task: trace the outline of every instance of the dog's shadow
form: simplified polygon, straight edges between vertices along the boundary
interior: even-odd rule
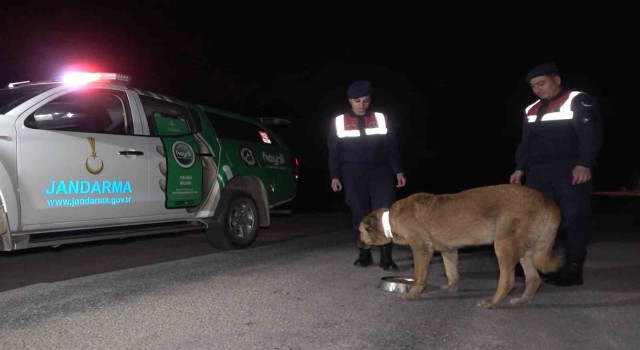
[[[470,279],[491,280],[499,278],[499,269],[496,261],[495,265],[495,269],[489,270],[479,270],[469,271],[459,270],[460,279]],[[430,263],[429,270],[429,275],[437,274],[437,276],[446,278],[444,271],[444,267],[441,256],[439,254],[433,257]],[[396,259],[395,261],[399,271],[413,271],[414,267],[413,258],[409,256]]]
[[[541,304],[536,303],[525,305],[510,305],[508,300],[519,295],[520,290],[514,289],[507,297],[504,301],[492,308],[494,310],[520,310],[543,309],[572,309],[601,308],[608,309],[614,307],[635,307],[640,305],[640,297],[636,297],[618,300],[576,303],[570,304],[565,303]],[[478,300],[491,299],[494,289],[468,289],[462,288],[457,292],[453,293],[440,291],[439,286],[431,285],[427,285],[422,294],[415,300],[408,302],[432,302],[458,300]],[[552,291],[544,291],[540,290],[537,294],[555,293]],[[436,295],[437,291],[442,294]]]

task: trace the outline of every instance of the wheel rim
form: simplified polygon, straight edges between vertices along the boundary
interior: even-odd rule
[[[230,212],[229,225],[231,231],[235,237],[240,238],[244,238],[251,235],[253,229],[255,225],[255,216],[251,206],[245,203],[236,203]]]

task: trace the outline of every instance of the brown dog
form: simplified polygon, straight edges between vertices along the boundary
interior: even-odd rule
[[[526,287],[521,297],[510,300],[511,305],[530,304],[542,282],[537,270],[547,273],[555,271],[561,266],[563,258],[561,254],[552,254],[553,246],[561,216],[558,206],[540,192],[518,185],[505,184],[475,188],[458,193],[438,195],[426,193],[417,193],[395,202],[390,209],[377,209],[366,216],[359,225],[360,239],[366,244],[381,245],[391,242],[410,246],[414,262],[414,281],[410,291],[403,297],[414,300],[424,289],[430,261],[435,250],[441,252],[448,281],[441,289],[454,292],[458,290],[459,277],[458,270],[458,249],[465,246],[494,245],[500,272],[498,287],[492,299],[479,301],[478,305],[488,308],[498,305],[515,286],[515,267],[519,261],[525,273]],[[388,224],[386,235],[383,223],[385,216]]]

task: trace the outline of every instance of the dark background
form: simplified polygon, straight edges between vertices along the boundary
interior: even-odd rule
[[[346,89],[351,81],[364,78],[373,82],[373,108],[390,116],[402,149],[409,184],[400,195],[421,191],[442,193],[509,181],[519,136],[523,109],[536,99],[522,78],[533,65],[549,60],[559,64],[564,86],[591,93],[601,100],[604,118],[604,147],[598,167],[594,169],[596,189],[607,190],[628,186],[640,171],[636,87],[639,77],[638,11],[601,5],[597,7],[530,9],[471,7],[416,9],[387,6],[375,9],[366,3],[350,8],[346,5],[334,8],[279,8],[240,4],[235,8],[208,3],[204,9],[185,2],[133,2],[83,5],[62,3],[7,5],[0,23],[0,85],[15,81],[50,79],[71,66],[131,74],[133,86],[192,102],[209,105],[256,117],[280,117],[294,122],[280,131],[301,162],[300,191],[294,205],[342,202],[341,196],[330,192],[326,161],[326,140],[330,119],[347,108]]]

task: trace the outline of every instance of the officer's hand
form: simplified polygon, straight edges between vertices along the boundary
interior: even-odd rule
[[[404,173],[399,173],[395,176],[397,176],[397,187],[400,188],[405,186],[406,184],[406,179],[404,175]]]
[[[521,170],[517,170],[511,175],[510,179],[510,183],[513,184],[521,185],[522,178],[524,174],[525,173]]]
[[[331,187],[334,192],[338,192],[342,190],[342,185],[340,180],[338,179],[332,179],[331,183]]]
[[[573,180],[572,178],[572,183],[573,185],[580,184],[588,182],[591,178],[591,172],[590,168],[584,166],[578,165],[576,165],[573,170],[572,172]]]

